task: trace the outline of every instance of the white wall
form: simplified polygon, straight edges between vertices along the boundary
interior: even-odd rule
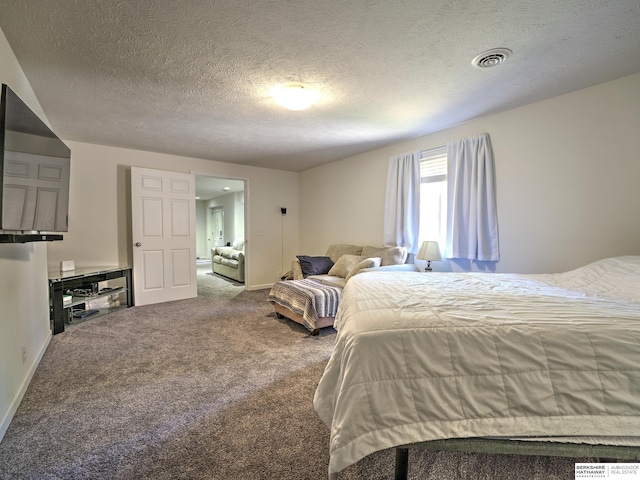
[[[235,192],[212,199],[207,202],[207,218],[211,224],[211,216],[209,213],[213,207],[222,207],[224,212],[224,222],[223,241],[225,245],[230,242],[232,245],[235,240],[243,239],[244,235],[244,202],[242,201],[244,197],[244,192]]]
[[[49,322],[46,244],[41,243],[28,244],[0,244],[0,439],[2,439],[17,408],[39,361],[51,337]],[[0,31],[0,81],[6,84],[46,122],[46,118],[25,76],[1,30]],[[22,353],[24,347],[27,356],[23,362]]]
[[[247,289],[265,288],[273,284],[282,268],[281,261],[283,247],[287,257],[294,257],[298,250],[298,174],[294,173],[177,156],[75,142],[67,142],[72,151],[69,226],[69,232],[64,235],[64,241],[48,244],[49,265],[55,268],[61,260],[74,260],[77,266],[104,266],[118,264],[131,264],[130,167],[135,166],[230,178],[247,179],[248,223],[250,227],[247,246]],[[282,229],[280,207],[283,203],[292,206],[286,227]]]
[[[239,240],[245,238],[245,217],[244,208],[245,210],[244,192],[236,192],[234,195],[234,205],[235,203],[233,224],[234,232],[233,240]],[[297,182],[296,184],[296,191],[297,189]]]
[[[491,135],[496,165],[498,214],[502,260],[494,267],[497,272],[557,272],[573,268],[603,257],[625,254],[640,254],[640,223],[637,212],[640,201],[640,73],[593,87],[473,121],[442,131],[302,172],[300,178],[301,203],[300,214],[300,253],[322,254],[329,243],[382,244],[383,210],[389,156],[414,150],[436,147],[452,140],[487,132]],[[478,266],[444,262],[434,262],[434,270],[477,270]]]

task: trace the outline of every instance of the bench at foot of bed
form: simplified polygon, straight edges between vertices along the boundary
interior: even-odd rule
[[[290,320],[294,321],[306,327],[302,315],[296,313],[292,311],[288,308],[281,305],[277,303],[273,303],[274,308],[277,318],[281,319],[286,318]],[[334,321],[334,317],[320,317],[315,323],[315,328],[310,331],[311,335],[315,336],[319,334],[319,329],[332,326]]]
[[[268,300],[274,307],[275,312],[304,326],[314,335],[318,334],[319,329],[333,325],[342,288],[310,279],[300,279],[302,280],[280,281],[275,283],[269,294]]]

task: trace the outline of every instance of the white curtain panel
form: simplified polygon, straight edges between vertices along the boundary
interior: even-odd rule
[[[416,254],[418,247],[420,191],[420,151],[413,152],[391,157],[389,163],[384,222],[384,235],[383,242],[385,246],[404,246],[410,254]]]
[[[498,261],[500,257],[499,250],[497,211],[496,206],[494,163],[489,134],[483,134],[450,143],[447,151],[448,161],[448,191],[447,236],[444,258],[458,258],[482,261]]]

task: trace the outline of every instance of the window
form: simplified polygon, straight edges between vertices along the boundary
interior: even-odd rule
[[[447,212],[447,146],[421,151],[420,168],[421,183],[420,192],[420,221],[419,242],[430,240],[438,241],[442,253],[444,251],[447,228],[446,224]]]

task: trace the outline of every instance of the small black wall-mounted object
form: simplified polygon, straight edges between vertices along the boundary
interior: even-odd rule
[[[281,207],[281,213],[282,215],[286,215],[287,211],[287,208]]]

